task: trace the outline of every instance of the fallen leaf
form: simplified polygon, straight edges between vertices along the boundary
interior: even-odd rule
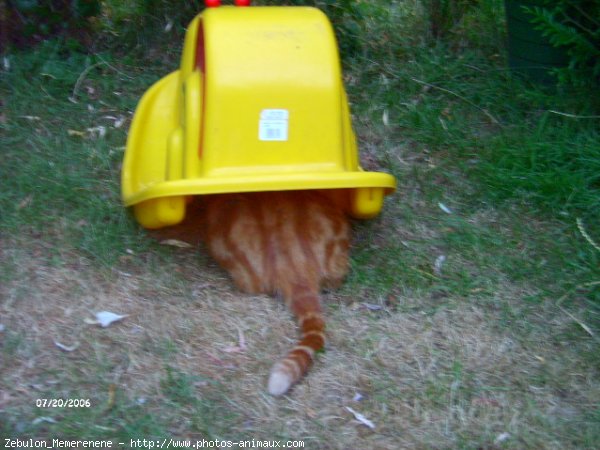
[[[116,385],[113,383],[111,383],[108,388],[108,390],[107,409],[111,409],[114,406],[115,402]]]
[[[96,136],[99,138],[103,138],[106,134],[106,127],[102,126],[97,126],[95,127],[87,128],[87,130],[90,134],[92,136]]]
[[[356,393],[353,398],[353,401],[356,402],[357,402],[363,399],[363,395],[360,393]]]
[[[21,200],[17,206],[17,210],[20,210],[25,208],[29,206],[32,202],[33,198],[33,194],[30,194]]]
[[[68,129],[67,132],[69,136],[85,137],[86,135],[86,133],[85,132],[71,129]]]
[[[89,324],[98,324],[102,327],[106,328],[107,327],[114,322],[121,320],[128,315],[120,315],[107,311],[102,311],[95,314],[96,319],[86,319],[85,322]]]
[[[375,304],[363,302],[363,303],[360,304],[365,307],[367,309],[371,311],[377,311],[383,309],[383,306]]]
[[[357,412],[351,408],[349,407],[345,407],[349,412],[353,414],[356,420],[363,424],[371,429],[375,429],[375,424],[363,415]]]
[[[66,352],[71,352],[75,350],[79,347],[80,343],[76,343],[70,346],[65,345],[57,341],[54,341],[54,344],[60,349]]]
[[[446,255],[441,255],[437,257],[435,261],[433,270],[435,275],[440,276],[442,267],[446,259]]]
[[[56,420],[51,417],[41,416],[42,417],[38,417],[32,421],[32,424],[35,425],[39,424],[43,422],[52,423],[56,423]]]
[[[389,114],[387,110],[384,110],[382,116],[382,120],[383,124],[387,127],[389,126]]]
[[[438,119],[441,125],[444,130],[444,131],[448,131],[448,128],[445,121],[440,117],[438,117]]]
[[[119,116],[114,122],[114,128],[118,128],[122,127],[122,126],[125,122],[125,117],[123,116]]]
[[[441,210],[448,214],[452,214],[452,211],[444,204],[440,202],[439,201],[438,205]]]
[[[167,239],[159,242],[162,245],[166,245],[181,248],[190,248],[193,246],[192,245],[186,242],[180,240],[174,239]]]
[[[230,346],[226,347],[223,351],[229,353],[233,353],[242,352],[246,350],[247,348],[245,338],[243,333],[241,329],[238,329],[238,345],[236,346]]]
[[[510,433],[506,432],[502,432],[504,433],[499,434],[494,441],[494,444],[497,445],[505,441],[511,437]]]

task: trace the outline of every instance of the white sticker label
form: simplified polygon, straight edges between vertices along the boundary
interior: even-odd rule
[[[280,109],[265,109],[260,112],[259,129],[259,140],[264,141],[288,141],[288,124],[289,114],[288,110]]]

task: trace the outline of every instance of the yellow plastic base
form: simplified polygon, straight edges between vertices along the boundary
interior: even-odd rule
[[[360,218],[374,217],[381,210],[384,196],[395,190],[395,178],[389,174],[363,171],[358,162],[358,155],[346,95],[343,87],[336,42],[330,23],[324,14],[315,8],[297,7],[259,7],[245,8],[221,7],[207,9],[190,24],[186,36],[180,69],[158,81],[146,92],[136,110],[129,134],[122,175],[122,195],[125,205],[133,206],[136,218],[146,228],[156,228],[176,224],[185,217],[186,196],[236,192],[317,189],[340,189],[348,191],[342,196],[350,214]]]

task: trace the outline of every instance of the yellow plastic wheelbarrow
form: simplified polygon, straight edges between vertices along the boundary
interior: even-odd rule
[[[350,215],[360,218],[374,217],[381,210],[384,196],[395,191],[395,179],[390,174],[364,171],[359,165],[357,148],[342,78],[335,36],[327,17],[317,9],[308,7],[243,7],[224,6],[206,9],[192,21],[186,33],[180,69],[159,80],[143,96],[136,110],[129,133],[122,173],[122,196],[125,206],[133,206],[136,220],[145,228],[158,228],[176,224],[183,220],[189,196],[221,193],[316,189],[341,190],[342,194],[335,197],[344,202]],[[247,4],[242,0],[237,0],[236,4]]]

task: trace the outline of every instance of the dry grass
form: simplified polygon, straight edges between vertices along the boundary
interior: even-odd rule
[[[295,325],[281,303],[266,297],[246,297],[234,291],[222,271],[190,250],[181,250],[161,268],[144,260],[148,255],[129,255],[122,265],[131,271],[99,271],[85,259],[64,256],[60,263],[54,265],[38,245],[3,239],[3,259],[14,261],[12,278],[0,289],[3,354],[0,408],[17,423],[44,416],[60,422],[65,410],[35,409],[35,398],[77,397],[92,398],[93,410],[107,410],[111,389],[116,388],[120,401],[164,418],[166,431],[175,437],[203,437],[206,425],[198,426],[199,409],[185,396],[173,409],[173,388],[165,384],[170,369],[188,380],[189,396],[203,398],[223,415],[224,428],[209,424],[219,438],[234,439],[251,436],[262,439],[290,438],[304,439],[309,448],[574,448],[564,436],[600,398],[600,385],[591,368],[581,365],[578,356],[570,347],[557,345],[551,336],[573,325],[570,316],[555,316],[546,328],[538,327],[525,340],[498,326],[503,311],[482,308],[477,299],[445,299],[433,313],[409,312],[385,308],[373,311],[361,305],[370,299],[327,294],[329,344],[308,377],[283,400],[267,396],[264,388],[269,367],[295,340]],[[101,309],[128,315],[125,319],[105,329],[85,322]],[[497,297],[519,299],[521,288],[506,284]],[[365,415],[376,427],[372,430],[355,421],[347,406]],[[68,353],[58,348],[54,342],[77,347]],[[420,299],[398,298],[396,302],[412,304]],[[539,310],[540,321],[547,312]]]

